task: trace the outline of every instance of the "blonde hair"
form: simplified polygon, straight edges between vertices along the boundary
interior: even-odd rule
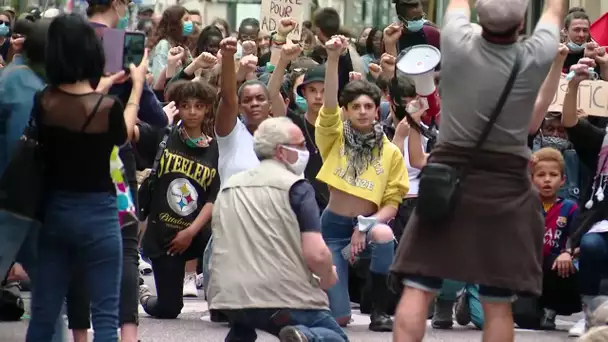
[[[538,163],[545,161],[549,161],[556,162],[559,166],[561,174],[564,175],[565,173],[565,162],[563,157],[560,151],[554,148],[550,147],[544,147],[533,153],[531,161],[531,172],[534,173],[535,168]]]

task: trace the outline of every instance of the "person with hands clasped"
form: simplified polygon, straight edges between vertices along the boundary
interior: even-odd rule
[[[571,66],[570,71],[574,73],[574,77],[568,82],[568,89],[564,98],[562,114],[562,123],[566,130],[569,139],[583,164],[591,170],[595,170],[593,181],[589,183],[588,188],[581,192],[585,197],[580,198],[583,207],[574,224],[576,230],[571,233],[571,238],[570,248],[579,248],[579,286],[583,308],[587,320],[586,329],[590,329],[589,323],[589,308],[594,298],[599,296],[601,279],[604,271],[604,266],[608,261],[608,255],[606,251],[608,247],[608,201],[604,200],[607,195],[606,191],[608,183],[608,138],[605,130],[597,127],[590,123],[587,119],[579,117],[577,109],[579,86],[581,82],[591,79],[591,71],[596,65],[595,60],[588,58],[581,58],[578,63]]]
[[[103,341],[118,340],[120,286],[122,275],[122,240],[115,189],[110,172],[110,157],[115,146],[120,146],[131,140],[134,134],[139,102],[144,86],[147,69],[147,52],[139,66],[129,66],[133,86],[128,102],[123,105],[120,100],[104,93],[117,76],[103,79],[104,61],[103,50],[93,28],[78,14],[58,16],[50,23],[46,48],[46,75],[49,86],[36,95],[32,112],[36,120],[45,164],[46,189],[45,218],[40,234],[38,250],[39,264],[35,272],[32,297],[32,319],[29,325],[26,340],[30,342],[50,341],[76,265],[82,265],[87,270],[85,278],[76,279],[80,286],[89,290],[92,316],[96,339]],[[98,89],[91,87],[91,80],[100,80]],[[81,51],[76,56],[72,51]]]
[[[380,123],[377,118],[382,93],[376,85],[362,80],[351,81],[344,88],[338,100],[338,62],[347,47],[348,41],[344,36],[334,36],[326,42],[325,46],[328,56],[326,67],[324,101],[315,125],[315,139],[324,163],[317,177],[330,187],[329,203],[321,218],[323,237],[331,250],[338,275],[338,283],[328,290],[331,311],[340,325],[347,326],[351,313],[348,289],[348,263],[366,257],[371,257],[370,276],[373,290],[371,323],[368,328],[373,331],[392,331],[392,321],[388,313],[388,299],[387,276],[394,253],[394,235],[387,224],[395,216],[398,206],[408,191],[408,178],[402,155],[398,148],[385,137]]]
[[[545,233],[543,241],[543,289],[538,303],[543,310],[543,316],[537,324],[542,330],[552,330],[556,328],[555,321],[556,315],[569,315],[581,311],[581,303],[578,288],[578,276],[573,261],[575,251],[570,245],[570,236],[574,227],[573,223],[579,211],[577,204],[571,200],[558,197],[558,192],[565,181],[565,163],[561,153],[553,148],[547,147],[536,151],[532,156],[531,171],[532,181],[538,190],[543,204],[543,212],[545,219]],[[516,316],[515,323],[518,324]]]

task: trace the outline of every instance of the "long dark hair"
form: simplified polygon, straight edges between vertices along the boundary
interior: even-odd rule
[[[147,44],[150,49],[154,48],[158,42],[164,39],[168,40],[173,47],[179,45],[188,46],[188,37],[183,37],[182,19],[188,12],[183,6],[175,5],[168,8],[163,12],[162,17],[158,25],[154,30]]]

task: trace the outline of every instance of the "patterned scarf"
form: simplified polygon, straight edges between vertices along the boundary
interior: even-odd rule
[[[585,207],[590,210],[594,204],[594,197],[598,202],[602,202],[604,199],[604,192],[608,183],[608,128],[607,126],[606,131],[598,157],[597,170],[593,182],[592,190],[590,199],[586,202]]]
[[[125,180],[124,173],[124,166],[118,154],[119,153],[119,149],[116,145],[111,153],[110,162],[110,175],[115,187],[116,191],[119,220],[121,228],[123,228],[129,225],[137,223],[134,202],[131,197],[131,193],[128,185]]]
[[[378,158],[382,153],[384,132],[383,131],[381,123],[376,121],[373,127],[373,131],[365,134],[358,131],[353,128],[350,121],[346,120],[343,125],[343,130],[345,142],[344,145],[344,153],[347,159],[347,174],[351,175],[356,179],[363,174],[376,158]]]
[[[208,147],[210,143],[212,140],[212,138],[203,133],[201,137],[195,138],[191,138],[187,133],[183,127],[179,127],[178,131],[181,139],[190,147]]]

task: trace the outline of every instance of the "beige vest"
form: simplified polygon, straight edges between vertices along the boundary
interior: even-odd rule
[[[282,164],[274,160],[263,160],[258,167],[235,175],[230,178],[214,203],[212,224],[213,240],[210,268],[210,282],[208,286],[208,295],[211,309],[267,308],[328,309],[328,297],[321,289],[303,259],[301,237],[297,218],[291,207],[289,200],[289,190],[293,184],[302,178],[295,175]]]

